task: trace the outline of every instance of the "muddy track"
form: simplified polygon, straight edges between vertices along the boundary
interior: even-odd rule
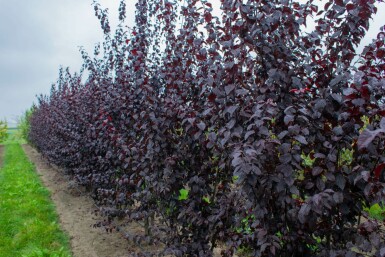
[[[44,161],[39,153],[29,145],[22,145],[23,149],[31,161],[35,164],[37,172],[45,186],[49,189],[53,201],[56,206],[62,228],[69,234],[72,251],[74,257],[115,257],[132,256],[139,251],[136,246],[131,244],[118,232],[106,233],[103,228],[94,227],[95,224],[104,219],[92,213],[96,208],[91,198],[85,193],[76,189],[75,193],[72,184],[68,177],[55,168],[49,165]],[[134,224],[133,231],[142,229]]]

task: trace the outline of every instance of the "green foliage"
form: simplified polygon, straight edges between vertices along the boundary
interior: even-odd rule
[[[301,155],[302,161],[302,165],[306,167],[312,167],[314,162],[315,162],[315,158],[312,158],[311,155],[313,153],[314,155],[314,150],[313,152],[306,155],[303,153]]]
[[[364,131],[370,123],[370,120],[368,116],[364,115],[361,117],[361,121],[365,124],[363,124],[362,128],[360,128],[360,133]]]
[[[69,256],[67,250],[63,247],[56,251],[52,251],[45,249],[37,249],[30,253],[22,255],[22,257],[67,257]]]
[[[21,117],[18,124],[18,127],[20,131],[20,137],[28,142],[29,142],[29,138],[28,137],[30,129],[30,119],[33,114],[34,108],[35,107],[31,107],[29,110],[25,111],[25,112]]]
[[[242,226],[238,228],[236,228],[236,232],[238,233],[251,234],[252,232],[251,226],[250,226],[255,220],[255,215],[252,214],[247,216],[241,220],[241,224]]]
[[[8,132],[8,126],[6,121],[4,121],[0,120],[0,143],[2,143],[7,139],[8,135],[7,130]]]
[[[28,160],[19,144],[7,141],[5,148],[4,165],[0,170],[0,256],[19,256],[32,257],[49,256],[66,257],[71,256],[68,237],[61,231],[55,209],[50,199],[48,190],[43,187],[37,175],[34,171],[34,167]]]
[[[3,143],[4,145],[9,144],[15,143],[22,144],[26,142],[24,139],[22,139],[20,131],[18,128],[8,128],[7,134],[8,134],[7,138]]]
[[[248,246],[241,246],[237,251],[237,255],[242,257],[251,256],[252,254],[252,248]]]
[[[205,196],[205,197],[202,198],[204,202],[208,203],[209,205],[211,203],[210,198]]]
[[[351,164],[353,160],[353,156],[354,150],[352,149],[343,148],[340,152],[339,163],[340,167],[342,165],[349,165]]]
[[[382,206],[377,203],[377,204],[372,205],[368,210],[370,216],[378,220],[382,220],[381,221],[385,220],[385,207],[383,204]]]
[[[187,200],[188,198],[189,190],[185,189],[181,189],[179,190],[180,194],[178,198],[178,200]]]

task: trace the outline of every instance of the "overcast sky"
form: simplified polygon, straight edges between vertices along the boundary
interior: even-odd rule
[[[18,117],[36,101],[36,94],[48,94],[52,83],[57,81],[59,66],[70,67],[71,72],[76,72],[80,70],[82,62],[78,47],[83,46],[92,55],[95,43],[102,41],[102,33],[97,19],[94,15],[92,0],[0,0],[0,119],[6,118],[11,126],[15,124]],[[380,26],[385,24],[382,20],[385,16],[385,4],[379,7],[379,12],[376,16],[370,31],[363,45],[368,43],[377,33]],[[102,6],[109,8],[110,18],[112,29],[116,25],[119,0],[99,0]],[[128,13],[127,18],[127,26],[133,26],[135,0],[126,0]],[[212,0],[215,2],[220,0]]]
[[[83,46],[92,55],[95,43],[102,41],[103,37],[99,22],[95,16],[91,0],[0,0],[0,119],[6,118],[11,125],[15,123],[16,119],[36,101],[36,95],[49,93],[52,83],[56,81],[60,66],[69,67],[72,72],[80,71],[82,60],[78,47]],[[116,26],[119,0],[100,0],[101,5],[108,8],[111,15],[111,24]],[[135,6],[135,0],[127,0],[127,19],[129,27],[133,25]]]

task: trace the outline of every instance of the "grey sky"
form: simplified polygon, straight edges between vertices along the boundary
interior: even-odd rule
[[[52,83],[57,79],[59,67],[69,67],[72,72],[79,71],[82,60],[77,46],[84,46],[88,52],[92,54],[95,43],[102,41],[102,33],[97,19],[94,15],[94,11],[91,5],[92,0],[0,0],[0,119],[6,118],[11,125],[15,124],[18,117],[36,101],[36,94],[48,94]],[[379,12],[372,23],[371,29],[362,45],[367,44],[377,33],[380,26],[385,24],[382,20],[385,16],[385,4],[379,6]],[[109,8],[112,28],[116,25],[119,0],[99,0],[102,6]],[[133,26],[135,0],[126,0],[128,13],[127,26]],[[212,0],[215,2],[220,0]]]
[[[94,15],[94,11],[91,0],[0,0],[0,119],[6,118],[12,126],[18,117],[36,101],[36,95],[49,93],[51,85],[57,79],[60,66],[69,67],[72,72],[80,71],[82,61],[78,46],[84,46],[88,52],[92,53],[95,43],[102,41],[102,34],[98,20]],[[108,8],[111,15],[112,28],[116,25],[119,0],[100,0],[101,5]],[[127,19],[128,25],[133,27],[135,0],[127,0],[127,7],[128,15]]]

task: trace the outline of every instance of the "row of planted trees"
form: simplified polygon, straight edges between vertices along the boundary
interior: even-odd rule
[[[284,0],[220,0],[221,17],[214,16],[212,2],[204,0],[170,1],[138,0],[135,27],[131,29],[124,28],[125,2],[121,1],[119,17],[121,24],[112,35],[106,13],[96,2],[94,7],[105,35],[104,43],[95,49],[94,58],[82,51],[87,78],[83,83],[80,75],[61,70],[59,79],[48,96],[41,96],[30,118],[30,140],[49,161],[63,167],[91,191],[101,211],[112,224],[115,217],[127,221],[155,219],[146,234],[164,245],[163,253],[178,256],[212,256],[213,247],[221,245],[224,256],[230,256],[239,249],[244,249],[252,256],[354,256],[367,252],[382,257],[385,253],[384,234],[379,223],[367,217],[364,209],[374,203],[383,201],[385,185],[381,176],[385,161],[384,153],[385,111],[384,105],[384,31],[359,55],[354,51],[368,29],[370,19],[376,13],[375,0],[329,0],[321,9],[310,1],[306,3]],[[312,16],[316,25],[313,32],[307,33],[302,30]]]

